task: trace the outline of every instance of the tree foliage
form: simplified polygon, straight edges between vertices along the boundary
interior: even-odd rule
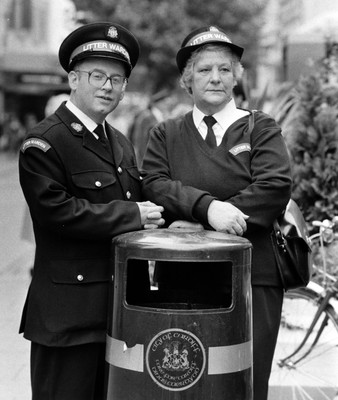
[[[292,161],[294,186],[292,196],[300,206],[305,216],[307,221],[329,219],[338,214],[338,78],[338,59],[336,53],[321,62],[316,72],[308,76],[300,78],[295,87],[290,90],[287,95],[273,108],[286,111],[283,113],[279,112],[278,119],[282,126]]]
[[[113,0],[74,0],[77,10],[87,11],[87,22],[103,20],[119,23],[132,31],[140,41],[141,49],[141,56],[136,70],[143,71],[143,90],[145,84],[152,92],[167,87],[176,87],[178,75],[175,59],[177,51],[186,35],[196,28],[209,25],[217,25],[225,30],[233,42],[245,48],[243,63],[247,70],[254,66],[257,60],[259,37],[259,18],[264,8],[264,0],[247,1],[243,0],[214,0],[208,4],[201,0]]]

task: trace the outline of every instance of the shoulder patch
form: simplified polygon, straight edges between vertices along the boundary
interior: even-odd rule
[[[26,149],[30,147],[34,147],[39,149],[45,152],[47,152],[51,147],[47,142],[39,138],[31,138],[26,140],[25,140],[21,146],[21,147],[20,151],[24,153]]]
[[[236,156],[238,154],[242,152],[248,151],[249,153],[251,150],[251,145],[248,143],[242,143],[235,146],[229,150],[229,152]]]

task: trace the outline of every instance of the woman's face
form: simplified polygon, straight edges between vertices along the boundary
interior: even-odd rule
[[[103,73],[109,77],[125,77],[125,71],[121,62],[107,59],[95,58],[88,58],[75,67],[75,71],[69,72],[69,82],[72,90],[71,99],[77,107],[97,123],[102,123],[106,116],[115,109],[123,97],[126,84],[123,80],[123,84],[113,84],[108,79],[102,87],[96,87],[89,83],[89,73],[93,72]]]
[[[219,111],[231,100],[234,87],[236,83],[233,72],[232,65],[232,57],[227,51],[209,50],[208,49],[203,51],[198,55],[193,67],[193,72],[191,86],[192,95],[194,103],[200,110],[206,114],[210,115]]]

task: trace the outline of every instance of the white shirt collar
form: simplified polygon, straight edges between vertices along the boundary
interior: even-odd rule
[[[242,117],[249,114],[249,112],[245,110],[239,109],[236,106],[234,99],[231,99],[226,105],[223,109],[213,115],[217,122],[214,126],[214,130],[216,138],[217,145],[219,145],[225,133],[229,126]],[[207,133],[207,129],[206,125],[203,120],[205,114],[198,109],[196,105],[194,105],[192,114],[194,123],[196,127],[199,131],[203,138],[205,139]]]
[[[78,108],[75,104],[68,100],[66,103],[66,107],[83,123],[88,130],[92,132],[96,128],[98,124],[95,122]],[[97,136],[94,132],[93,134],[97,139]],[[105,127],[105,124],[102,125]]]
[[[248,114],[248,112],[237,108],[234,99],[231,99],[226,105],[223,109],[213,115],[213,116],[224,131],[235,121],[243,116]],[[193,119],[196,126],[198,128],[203,120],[205,114],[198,109],[196,105],[194,105],[193,110]],[[228,122],[231,121],[231,123]]]

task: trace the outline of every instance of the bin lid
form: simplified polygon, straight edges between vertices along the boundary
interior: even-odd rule
[[[180,253],[182,256],[184,253],[193,254],[200,252],[204,254],[203,258],[208,259],[210,253],[210,259],[221,258],[223,254],[235,251],[242,251],[252,248],[251,242],[245,238],[220,232],[204,230],[198,231],[187,229],[178,228],[176,229],[162,229],[144,230],[126,233],[118,236],[113,239],[113,246],[123,248],[133,249],[140,252],[148,250],[150,254],[156,254],[156,251],[162,251],[175,254]]]

